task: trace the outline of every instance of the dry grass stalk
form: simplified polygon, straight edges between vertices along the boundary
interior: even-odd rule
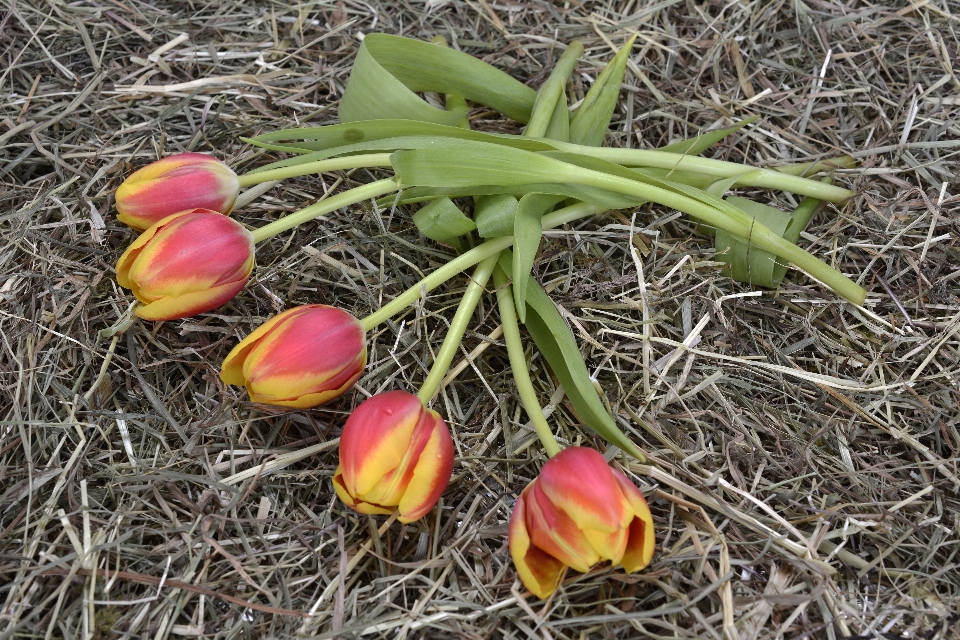
[[[935,0],[894,8],[831,0],[766,3],[432,1],[425,4],[341,0],[295,3],[7,2],[0,11],[0,297],[0,408],[0,633],[5,637],[395,637],[731,637],[956,637],[960,604],[958,470],[960,455],[960,244],[957,6]],[[641,32],[608,143],[651,148],[754,113],[763,119],[712,151],[717,157],[767,166],[850,153],[862,164],[836,178],[859,192],[851,203],[825,208],[801,242],[862,281],[871,293],[864,309],[853,308],[794,273],[778,291],[758,295],[720,275],[711,242],[670,212],[647,207],[548,233],[535,273],[562,305],[620,424],[651,454],[649,466],[606,453],[647,488],[660,530],[658,555],[649,570],[631,577],[605,568],[574,576],[548,604],[520,591],[504,544],[510,507],[543,460],[521,423],[489,299],[463,345],[464,362],[436,402],[455,430],[460,462],[440,508],[423,522],[406,526],[358,517],[335,500],[328,480],[336,465],[334,440],[348,410],[366,395],[392,387],[411,389],[423,378],[466,281],[462,278],[373,335],[370,367],[353,397],[311,412],[268,411],[218,383],[215,366],[239,337],[284,306],[326,301],[364,314],[411,284],[450,254],[420,241],[406,209],[354,208],[279,237],[260,248],[254,282],[219,312],[159,326],[136,324],[124,339],[97,336],[126,315],[130,297],[114,284],[112,266],[133,235],[113,219],[111,193],[128,172],[164,154],[187,150],[215,153],[243,170],[271,159],[237,137],[289,125],[331,123],[360,35],[377,30],[427,39],[437,34],[538,87],[565,42],[580,37],[587,50],[568,97],[574,105],[616,46],[635,30]],[[236,216],[257,226],[331,188],[346,188],[372,179],[363,169],[349,176],[301,179],[270,188]],[[538,358],[532,358],[535,382],[563,441],[604,445],[580,427]],[[516,125],[477,109],[474,127],[516,132]],[[790,195],[747,193],[787,209]],[[632,236],[646,286],[638,288]]]

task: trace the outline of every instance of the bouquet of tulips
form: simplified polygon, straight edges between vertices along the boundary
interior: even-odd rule
[[[451,476],[455,455],[448,424],[430,407],[491,276],[517,393],[550,460],[516,500],[510,524],[509,545],[519,577],[531,592],[544,599],[555,591],[567,566],[581,572],[604,560],[632,572],[647,566],[654,552],[654,524],[645,498],[629,478],[590,447],[560,448],[539,403],[525,361],[520,324],[524,326],[562,386],[579,419],[611,443],[642,461],[643,454],[614,422],[589,375],[574,338],[552,301],[530,274],[544,230],[605,212],[652,202],[685,212],[713,231],[734,276],[762,286],[777,286],[790,262],[855,304],[863,302],[864,289],[794,244],[820,200],[841,201],[853,195],[848,190],[805,176],[851,163],[848,158],[769,170],[699,157],[700,152],[752,120],[652,151],[601,147],[618,99],[632,38],[604,69],[571,116],[565,87],[584,48],[577,41],[569,44],[538,92],[493,67],[444,45],[373,33],[364,39],[340,104],[338,125],[280,130],[247,141],[292,156],[238,177],[225,163],[203,154],[187,153],[164,158],[133,173],[116,192],[118,219],[141,233],[117,262],[117,281],[140,301],[134,313],[145,320],[173,320],[212,310],[234,297],[245,285],[255,264],[255,244],[321,215],[371,199],[423,205],[413,219],[426,238],[453,246],[459,255],[362,320],[332,306],[308,305],[286,310],[263,324],[234,347],[222,364],[220,376],[226,384],[244,386],[253,402],[304,410],[340,397],[359,379],[367,362],[366,333],[463,270],[475,268],[443,343],[417,395],[399,389],[375,395],[358,406],[344,423],[333,489],[346,506],[364,514],[395,514],[402,523],[421,519],[437,503]],[[303,175],[361,167],[391,169],[393,176],[333,195],[253,231],[229,217],[241,188]],[[734,186],[778,188],[807,196],[790,215],[747,199],[722,196]],[[470,129],[468,99],[527,125],[520,136],[479,132]],[[444,93],[446,109],[431,105],[415,92]],[[466,215],[452,199],[473,197],[473,215]]]

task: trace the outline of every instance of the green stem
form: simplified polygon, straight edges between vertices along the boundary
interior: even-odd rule
[[[385,153],[365,154],[332,158],[269,170],[249,172],[237,177],[241,188],[265,182],[331,171],[369,167],[391,167],[390,154]]]
[[[378,325],[415,303],[423,293],[429,292],[464,270],[469,268],[511,246],[514,242],[513,235],[490,240],[458,256],[433,272],[361,321],[366,331],[370,331]],[[604,210],[595,205],[579,203],[543,216],[542,223],[544,230],[554,228],[575,220],[599,213]]]
[[[721,178],[740,177],[735,184],[739,186],[754,186],[781,190],[838,203],[855,195],[850,190],[780,171],[749,167],[741,164],[662,151],[589,146],[550,141],[552,145],[561,150],[597,158],[625,166],[646,167],[690,171]]]
[[[488,257],[479,263],[463,296],[439,351],[427,377],[417,395],[425,406],[430,402],[437,392],[444,377],[461,343],[468,324],[474,312],[499,256],[499,252]]]
[[[732,234],[793,264],[833,289],[841,296],[858,305],[862,304],[865,298],[865,290],[844,275],[816,257],[780,236],[742,211],[719,199],[710,204],[666,189],[601,172],[571,166],[568,177],[558,176],[558,181],[565,180],[643,198],[676,209]],[[831,186],[821,183],[814,183],[824,187]]]
[[[352,204],[375,198],[400,189],[395,179],[391,178],[373,182],[321,200],[314,204],[277,220],[253,231],[254,242],[260,242],[317,217]]]
[[[553,434],[544,416],[530,377],[518,324],[512,291],[506,274],[499,267],[495,270],[494,278],[504,337],[506,343],[510,364],[520,398],[526,412],[548,456],[552,457],[560,452],[561,448]]]
[[[556,107],[577,62],[584,50],[582,43],[573,40],[557,62],[550,76],[539,90],[531,113],[531,117],[523,133],[523,137],[543,137],[546,132]]]
[[[808,196],[802,200],[793,212],[791,222],[782,237],[791,242],[796,243],[799,238],[801,233],[806,227],[812,218],[820,204],[820,200]],[[826,177],[822,182],[829,182],[832,178]]]

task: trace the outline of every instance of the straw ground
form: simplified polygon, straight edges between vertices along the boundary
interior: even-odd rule
[[[957,4],[941,0],[878,5],[850,0],[549,2],[472,0],[430,3],[334,1],[248,2],[6,0],[0,13],[0,387],[0,637],[92,638],[403,637],[936,638],[956,637],[960,604],[960,414],[960,199],[956,179],[960,149]],[[867,304],[855,309],[794,270],[777,291],[760,291],[723,276],[710,238],[670,210],[644,206],[548,233],[534,273],[558,301],[619,424],[650,454],[647,466],[635,463],[582,429],[536,352],[529,355],[539,394],[562,441],[594,445],[633,477],[649,498],[659,530],[655,562],[638,576],[601,566],[586,575],[568,574],[561,591],[546,604],[524,593],[509,562],[505,528],[514,499],[544,461],[513,390],[491,296],[484,300],[437,406],[454,428],[459,462],[440,507],[416,525],[358,516],[336,501],[330,484],[343,417],[365,396],[389,388],[417,389],[467,280],[461,276],[371,336],[370,368],[352,395],[319,410],[287,412],[256,406],[217,379],[219,362],[240,337],[281,308],[327,302],[365,315],[453,254],[417,236],[408,208],[353,207],[276,238],[260,248],[254,280],[235,301],[212,314],[164,324],[136,323],[125,335],[99,335],[126,315],[132,298],[114,280],[113,265],[134,234],[115,221],[111,194],[126,174],[161,155],[188,150],[213,153],[242,171],[276,158],[240,142],[238,137],[283,127],[332,123],[361,34],[380,31],[425,39],[438,35],[537,88],[566,42],[579,37],[587,50],[568,91],[575,104],[617,45],[640,30],[607,144],[652,148],[753,114],[761,119],[710,152],[716,157],[767,166],[850,153],[860,165],[834,178],[858,193],[848,204],[823,207],[800,242],[868,287]],[[234,215],[254,227],[332,191],[374,179],[363,171],[293,180],[261,194]],[[478,108],[471,118],[475,129],[517,131],[517,125]],[[740,194],[787,210],[796,204],[789,195],[750,190]]]

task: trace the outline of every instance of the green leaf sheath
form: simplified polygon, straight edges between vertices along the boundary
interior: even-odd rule
[[[473,221],[463,213],[449,198],[443,197],[432,202],[419,210],[413,217],[414,223],[423,235],[435,241],[446,242],[477,229]]]
[[[604,69],[588,91],[582,103],[570,121],[570,142],[590,146],[600,146],[603,142],[617,104],[628,58],[636,35],[634,35],[624,45]]]
[[[461,343],[468,324],[474,312],[497,261],[497,254],[485,258],[480,262],[474,272],[462,298],[439,351],[427,377],[418,393],[420,399],[426,406],[437,392],[444,377]]]
[[[474,219],[480,236],[484,238],[511,236],[514,232],[514,222],[519,204],[518,199],[514,195],[503,193],[488,195],[479,195],[476,200]]]
[[[728,264],[730,276],[735,280],[762,287],[777,287],[786,273],[786,266],[771,253],[752,245],[719,228],[716,233],[715,243],[718,253],[716,260]],[[728,202],[739,208],[775,233],[782,237],[791,219],[790,215],[774,208],[751,200],[733,196],[728,198]]]
[[[786,273],[786,265],[772,254],[756,247],[751,247],[743,241],[719,229],[716,234],[715,245],[718,252],[717,259],[730,265],[730,276],[736,280],[764,287],[778,287]],[[731,195],[727,200],[770,228],[774,232],[780,234],[786,241],[795,243],[811,219],[820,203],[818,199],[808,197],[804,198],[792,213],[788,214],[767,205]],[[830,181],[826,177],[823,182]]]
[[[518,324],[511,286],[504,270],[498,265],[494,274],[499,310],[512,373],[520,399],[535,431],[549,457],[556,455],[561,449],[545,418],[530,377]]]
[[[352,71],[339,107],[340,123],[386,118],[402,118],[442,124],[456,127],[462,116],[460,112],[437,109],[417,96],[415,92],[433,92],[454,94],[495,109],[520,122],[527,122],[536,97],[536,92],[507,74],[476,58],[458,51],[411,39],[384,34],[371,34],[365,37],[356,57]]]
[[[650,184],[577,166],[537,154],[495,145],[460,141],[438,144],[429,150],[399,151],[392,155],[392,164],[404,186],[457,187],[484,185],[516,185],[535,182],[574,183],[645,199],[680,210],[713,226],[724,229],[794,264],[856,304],[861,304],[865,295],[864,290],[830,266],[774,233],[739,209],[719,199],[692,188],[647,178]]]
[[[626,451],[641,461],[645,459],[638,447],[619,429],[606,409],[595,388],[573,335],[561,316],[554,303],[536,281],[532,279],[528,281],[526,294],[527,318],[525,325],[534,342],[563,388],[580,421],[609,442]],[[512,270],[510,251],[504,251],[501,255],[500,267],[505,270]]]
[[[513,261],[513,291],[516,310],[521,322],[526,322],[526,299],[527,285],[543,234],[542,217],[555,206],[563,198],[555,195],[531,193],[523,196],[519,202],[514,222],[514,249],[516,254]]]
[[[568,117],[565,108],[561,112],[557,112],[558,108],[566,105],[566,100],[560,101],[565,95],[565,87],[579,58],[583,53],[583,45],[578,41],[574,40],[569,45],[555,65],[553,70],[547,80],[538,92],[528,125],[524,131],[524,137],[545,137],[555,114],[559,117]],[[559,123],[554,127],[560,127]]]

